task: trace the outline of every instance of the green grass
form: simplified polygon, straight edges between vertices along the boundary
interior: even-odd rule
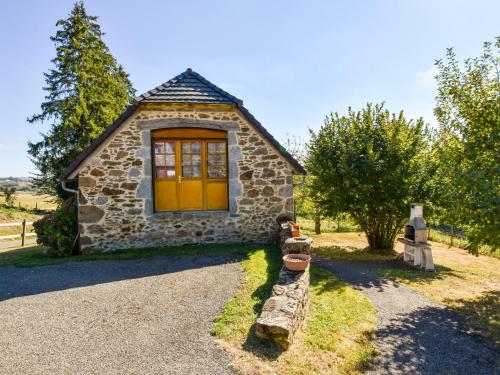
[[[224,310],[224,313],[215,319],[215,323],[213,331],[216,335],[229,341],[242,341],[249,335],[250,329],[257,318],[266,299],[270,296],[271,290],[277,278],[281,264],[280,254],[278,248],[271,251],[264,249],[257,249],[250,252],[248,256],[241,264],[246,275],[244,282],[237,296],[228,302]]]
[[[226,306],[222,314],[215,319],[213,333],[223,340],[223,346],[233,355],[236,368],[243,373],[273,374],[277,373],[296,374],[317,374],[336,373],[353,374],[361,372],[366,367],[375,354],[371,337],[376,321],[376,310],[362,294],[337,280],[331,273],[320,269],[311,268],[310,305],[306,323],[296,342],[288,351],[283,352],[273,343],[260,340],[255,336],[254,325],[264,302],[269,296],[281,264],[277,251],[271,253],[266,248],[252,252],[242,263],[246,276],[240,291]]]
[[[362,249],[346,247],[332,245],[330,246],[321,246],[314,249],[314,253],[328,259],[333,260],[377,261],[390,261],[395,260],[397,254],[393,252],[386,254],[380,254],[371,252],[366,249]]]
[[[257,249],[262,249],[264,245],[242,244],[214,244],[212,245],[195,245],[175,247],[165,247],[125,250],[103,253],[96,253],[67,257],[52,257],[44,255],[40,246],[30,248],[11,250],[0,252],[0,266],[32,267],[34,266],[60,264],[68,262],[89,261],[116,260],[127,260],[167,255],[191,255],[214,254],[233,254],[246,255]]]

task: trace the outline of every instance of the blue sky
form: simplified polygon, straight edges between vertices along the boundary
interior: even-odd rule
[[[411,117],[423,117],[427,123],[436,124],[432,112],[435,94],[433,62],[445,54],[445,49],[454,45],[460,58],[480,55],[483,41],[492,40],[500,33],[500,1],[318,1],[127,1],[123,0],[89,1],[84,2],[90,14],[97,15],[111,52],[125,68],[139,94],[160,84],[190,67],[227,91],[243,100],[245,105],[277,139],[282,140],[289,134],[307,138],[308,128],[318,129],[330,111],[346,112],[348,106],[358,109],[368,102],[386,101],[386,107],[392,111],[404,110]],[[38,111],[43,98],[43,72],[48,71],[55,51],[49,36],[54,34],[57,19],[67,17],[74,1],[2,1],[0,29],[0,176],[26,176],[35,169],[26,155],[27,140],[37,141],[48,126],[28,124],[25,118]]]

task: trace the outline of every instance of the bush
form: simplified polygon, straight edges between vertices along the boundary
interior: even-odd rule
[[[76,198],[70,198],[64,202],[62,206],[48,214],[33,224],[34,229],[37,235],[37,243],[45,247],[44,254],[51,256],[66,256],[71,255],[76,251],[78,247],[75,240],[78,232],[77,216],[76,209]]]

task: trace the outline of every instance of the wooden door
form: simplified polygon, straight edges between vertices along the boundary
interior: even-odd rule
[[[182,162],[180,181],[180,210],[202,210],[204,201],[203,194],[202,145],[202,141],[180,141],[181,158]]]
[[[227,157],[227,133],[216,130],[202,129],[161,129],[153,133],[154,191],[155,211],[224,210],[228,208]]]
[[[178,164],[178,148],[176,142],[172,141],[154,141],[154,148],[155,198],[155,211],[170,211],[179,210],[179,202],[178,198],[179,192],[178,180],[180,170]]]
[[[219,141],[211,140],[206,142],[206,209],[212,210],[221,209],[227,209],[228,205],[227,176],[227,149],[225,141]]]

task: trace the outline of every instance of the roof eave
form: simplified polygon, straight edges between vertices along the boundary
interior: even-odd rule
[[[256,127],[259,132],[263,135],[278,151],[294,168],[295,172],[300,175],[307,175],[306,169],[285,149],[265,128],[242,104],[236,104],[237,107],[240,111],[247,119],[251,123]]]

